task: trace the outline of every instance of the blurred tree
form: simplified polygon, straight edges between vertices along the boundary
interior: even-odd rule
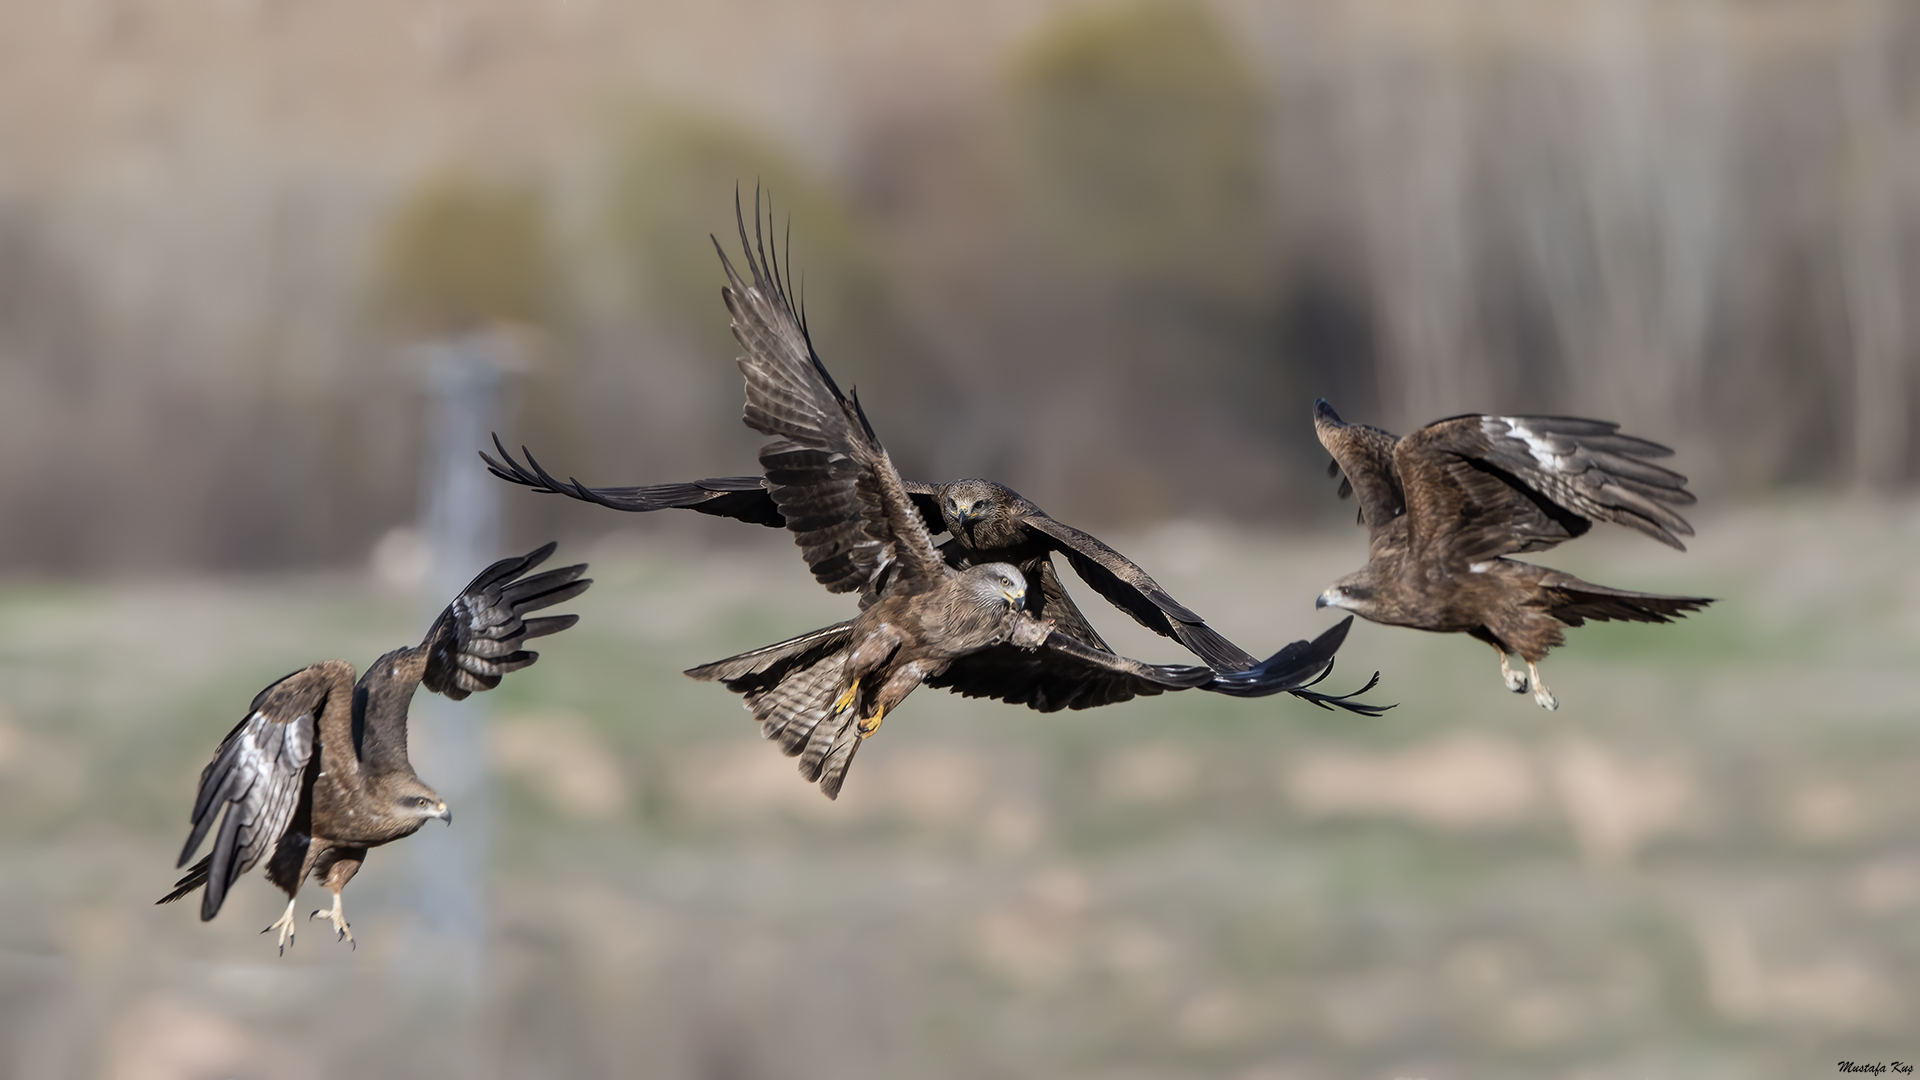
[[[1123,506],[1140,515],[1220,506],[1225,490],[1271,497],[1284,482],[1272,432],[1272,402],[1289,397],[1277,339],[1280,248],[1263,156],[1262,95],[1248,68],[1205,7],[1176,0],[1132,0],[1073,12],[1047,28],[1014,57],[1004,90],[1002,130],[1013,181],[1037,255],[1011,273],[1050,279],[1014,287],[1044,309],[1027,319],[1056,338],[1028,350],[1046,361],[1038,381],[1055,405],[1031,454],[1072,457],[1055,466],[1050,486],[1084,491],[1088,503]],[[1076,417],[1058,409],[1062,400],[1083,406]]]
[[[376,278],[376,302],[382,315],[412,333],[462,332],[480,325],[507,322],[546,324],[554,317],[559,294],[559,269],[542,200],[532,187],[485,181],[454,170],[427,181],[404,201],[384,232]]]
[[[1167,0],[1142,1],[1074,13],[1034,40],[1015,60],[1009,88],[1018,155],[1046,228],[1084,262],[1086,270],[1122,284],[1186,293],[1243,306],[1266,300],[1273,248],[1261,167],[1261,107],[1258,86],[1211,16],[1198,5]]]

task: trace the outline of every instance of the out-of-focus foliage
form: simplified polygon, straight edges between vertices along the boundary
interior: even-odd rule
[[[1004,439],[1026,480],[1065,497],[1063,512],[1156,515],[1202,512],[1213,499],[1191,484],[1199,463],[1215,493],[1233,490],[1242,508],[1275,502],[1292,484],[1279,478],[1306,461],[1274,437],[1273,403],[1299,397],[1301,364],[1278,348],[1281,247],[1278,198],[1263,166],[1262,104],[1256,80],[1210,8],[1178,0],[1132,0],[1074,11],[1038,35],[1008,63],[1000,92],[997,147],[1012,185],[1010,235],[994,256],[1003,264],[1004,318],[1018,327],[1009,368],[1024,369],[1027,356],[1047,359]]]
[[[1073,271],[1110,281],[1121,290],[1156,289],[1248,304],[1272,299],[1269,268],[1277,261],[1261,167],[1261,105],[1256,81],[1208,8],[1178,0],[1141,0],[1117,6],[1097,6],[1073,12],[1028,45],[1013,61],[1007,96],[1018,162],[1035,204],[1026,223],[1055,237],[1078,257]]]
[[[732,243],[732,191],[765,186],[823,357],[861,395],[902,468],[921,478],[992,475],[1065,517],[1097,527],[1169,516],[1332,522],[1308,409],[1323,394],[1354,419],[1399,429],[1470,409],[1603,416],[1672,446],[1703,498],[1810,483],[1890,490],[1920,478],[1920,229],[1920,7],[1891,0],[1221,2],[1014,0],[869,10],[861,0],[673,5],[148,4],[0,8],[0,161],[0,566],[63,568],[282,565],[355,559],[412,512],[418,410],[393,343],[494,310],[544,324],[544,363],[506,437],[595,484],[735,473],[753,467],[708,234]],[[529,496],[507,501],[517,531],[659,526]]]
[[[399,207],[381,242],[381,261],[376,271],[376,302],[386,315],[416,332],[458,332],[479,324],[503,322],[546,323],[554,316],[559,290],[559,271],[544,205],[537,191],[527,186],[486,182],[456,171],[428,180]]]

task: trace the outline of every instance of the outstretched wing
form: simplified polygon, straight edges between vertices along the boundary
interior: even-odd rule
[[[1324,399],[1317,399],[1314,416],[1316,435],[1333,458],[1331,473],[1342,475],[1339,497],[1356,496],[1361,520],[1368,528],[1370,554],[1378,558],[1398,540],[1405,523],[1400,521],[1406,510],[1406,498],[1393,460],[1397,436],[1377,428],[1343,422]]]
[[[1024,705],[1041,712],[1090,708],[1177,690],[1200,689],[1241,697],[1260,697],[1287,691],[1323,707],[1375,715],[1392,706],[1374,706],[1347,700],[1372,688],[1378,677],[1353,695],[1334,697],[1306,689],[1325,677],[1352,621],[1350,616],[1312,641],[1298,641],[1243,671],[1223,675],[1201,665],[1152,665],[1094,648],[1056,630],[1034,650],[1004,643],[953,661],[944,672],[924,680],[928,686],[947,688],[968,697],[988,697]]]
[[[420,648],[426,658],[421,678],[428,689],[456,700],[497,686],[504,674],[532,665],[539,653],[520,648],[526,640],[559,632],[578,622],[575,614],[526,619],[525,614],[574,598],[586,590],[592,579],[580,579],[587,565],[578,564],[527,577],[522,576],[548,558],[558,545],[552,541],[524,556],[500,560],[479,574],[436,619]]]
[[[229,732],[210,764],[203,770],[192,813],[192,828],[176,865],[186,865],[220,818],[209,855],[201,859],[160,903],[178,900],[204,884],[200,918],[208,921],[217,914],[231,885],[275,847],[293,820],[311,767],[317,766],[318,720],[333,695],[350,694],[354,670],[342,661],[328,661],[288,675],[257,695],[246,717]]]
[[[765,478],[759,475],[709,478],[687,482],[641,486],[590,488],[573,479],[561,482],[547,472],[524,446],[527,464],[523,467],[504,447],[496,433],[494,441],[502,460],[498,461],[479,451],[493,475],[541,493],[555,493],[621,511],[644,512],[665,509],[690,509],[698,513],[734,519],[773,528],[786,528],[786,521],[766,487]],[[932,485],[907,480],[903,482],[930,533],[945,531]]]
[[[745,423],[776,438],[759,453],[769,490],[816,579],[833,592],[876,592],[886,571],[895,566],[904,577],[933,580],[946,572],[922,516],[857,402],[842,394],[812,347],[806,327],[796,312],[760,237],[759,203],[756,195],[756,243],[749,242],[738,202],[736,208],[744,255],[753,283],[744,282],[715,239],[728,282],[722,293],[732,317],[732,331],[746,353],[738,361],[746,382]]]
[[[1326,709],[1337,709],[1369,716],[1378,716],[1394,706],[1369,704],[1352,700],[1374,688],[1380,682],[1378,672],[1360,689],[1344,695],[1330,695],[1309,689],[1331,674],[1335,656],[1350,629],[1353,617],[1348,616],[1311,641],[1295,641],[1250,669],[1220,675],[1204,689],[1237,697],[1261,697],[1284,692]]]
[[[1618,522],[1684,551],[1680,536],[1692,536],[1692,527],[1671,508],[1694,503],[1683,476],[1648,461],[1672,455],[1667,447],[1619,433],[1616,423],[1573,418],[1464,415],[1436,422],[1400,440],[1394,462],[1408,494],[1409,542],[1423,558],[1457,565],[1511,554],[1545,550],[1588,531],[1594,522]]]
[[[1174,638],[1218,671],[1238,671],[1254,666],[1257,659],[1205,624],[1203,618],[1178,602],[1138,565],[1092,535],[1066,525],[1041,512],[1031,512],[1020,521],[1049,539],[1049,546],[1065,555],[1077,574],[1111,603],[1128,613],[1142,625],[1162,635]]]
[[[1037,648],[1023,649],[1011,644],[996,645],[952,661],[944,672],[924,680],[926,686],[950,689],[964,696],[995,698],[1044,712],[1090,708],[1204,685],[1215,677],[1211,668],[1195,665],[1152,665],[1099,649],[1056,630]]]
[[[493,440],[502,460],[498,461],[480,451],[491,473],[500,478],[542,493],[554,493],[622,511],[643,512],[674,508],[690,509],[703,514],[737,519],[752,524],[784,529],[786,523],[759,475],[711,478],[682,483],[641,486],[590,488],[573,479],[561,481],[549,474],[524,446],[525,467],[507,452],[496,433]]]
[[[1067,593],[1058,570],[1054,565],[1051,556],[1043,553],[1041,557],[1019,566],[1031,585],[1025,610],[1035,619],[1054,622],[1054,633],[1072,636],[1084,644],[1105,652],[1113,651]],[[1037,581],[1037,594],[1031,584]]]

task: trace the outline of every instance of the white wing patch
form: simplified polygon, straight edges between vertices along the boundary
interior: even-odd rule
[[[1503,436],[1524,441],[1532,457],[1544,467],[1553,472],[1569,472],[1564,466],[1570,456],[1556,452],[1550,438],[1532,432],[1525,424],[1523,418],[1503,417],[1487,417],[1483,422],[1483,430],[1491,439]],[[1506,431],[1502,432],[1495,430],[1489,421],[1496,421],[1505,426]]]

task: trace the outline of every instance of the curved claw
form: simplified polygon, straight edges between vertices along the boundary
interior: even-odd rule
[[[262,931],[262,934],[279,931],[278,942],[279,952],[283,957],[287,947],[293,943],[295,936],[295,924],[293,918],[295,899],[290,897],[289,903],[279,919]]]
[[[309,921],[326,914],[336,931],[336,941],[347,941],[356,952],[358,947],[351,933],[350,926],[344,918],[340,894],[336,893],[333,907],[329,909],[316,909],[309,917]]]

